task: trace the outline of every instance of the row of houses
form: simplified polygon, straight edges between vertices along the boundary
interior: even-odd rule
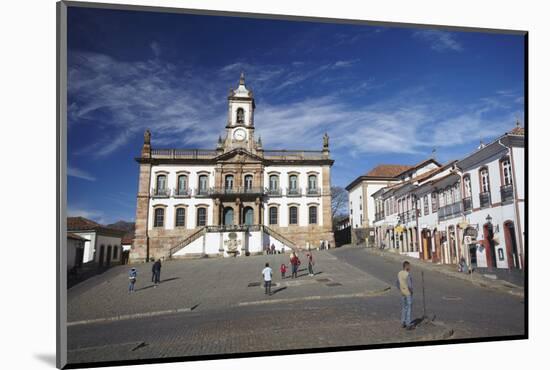
[[[354,180],[347,188],[349,195],[349,221],[356,244],[363,241],[358,235],[365,235],[371,246],[388,249],[408,256],[445,264],[457,264],[461,262],[477,268],[502,269],[523,269],[525,256],[524,217],[524,129],[518,125],[489,144],[482,144],[472,153],[461,159],[442,164],[431,158],[413,166],[393,165],[381,165]]]

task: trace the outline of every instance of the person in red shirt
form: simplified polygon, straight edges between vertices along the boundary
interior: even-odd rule
[[[284,279],[285,277],[285,276],[287,268],[285,264],[284,263],[280,265],[281,278]]]
[[[300,261],[296,254],[294,253],[292,253],[290,260],[291,265],[292,269],[292,278],[297,278],[298,266],[300,265]]]

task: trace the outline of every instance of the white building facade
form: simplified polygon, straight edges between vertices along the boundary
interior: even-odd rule
[[[278,251],[288,251],[292,249],[317,247],[322,241],[334,243],[332,231],[330,181],[330,172],[333,161],[329,156],[328,137],[325,133],[321,151],[287,150],[263,150],[261,138],[255,139],[254,113],[255,105],[252,91],[247,88],[242,75],[238,87],[230,90],[228,98],[228,114],[225,137],[220,136],[216,149],[151,149],[151,134],[146,131],[141,156],[137,158],[140,168],[135,238],[131,254],[132,260],[145,260],[162,257],[188,257],[208,255],[237,256],[261,253],[267,245],[274,245]]]
[[[462,262],[474,267],[493,269],[523,269],[524,263],[524,129],[518,126],[489,144],[480,146],[476,151],[464,158],[430,170],[393,186],[382,189],[373,195],[376,211],[375,229],[377,246],[388,248],[400,253],[438,263],[455,264]]]

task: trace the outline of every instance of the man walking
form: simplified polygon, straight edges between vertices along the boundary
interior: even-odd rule
[[[314,264],[313,260],[313,256],[311,252],[307,254],[308,262],[308,268],[309,276],[314,276],[313,266]]]
[[[296,254],[293,252],[290,259],[291,267],[291,278],[297,278],[297,274],[299,263],[300,263],[298,258]]]
[[[415,327],[411,323],[412,300],[413,290],[412,283],[412,279],[410,273],[410,263],[407,261],[403,261],[403,269],[398,273],[397,278],[397,286],[400,291],[401,295],[402,304],[401,315],[401,321],[402,327],[412,331]]]
[[[272,274],[272,270],[269,266],[269,263],[265,263],[265,267],[262,271],[263,278],[264,280],[265,294],[267,294],[271,295],[271,286]]]
[[[160,259],[159,259],[155,261],[152,267],[152,279],[155,286],[156,287],[160,282],[161,264]]]

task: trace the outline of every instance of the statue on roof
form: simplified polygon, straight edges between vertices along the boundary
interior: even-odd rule
[[[239,83],[239,85],[244,85],[245,83],[245,81],[244,72],[241,72]]]
[[[149,129],[146,129],[144,133],[144,144],[150,144],[151,137],[151,133]]]
[[[329,146],[329,137],[327,133],[325,132],[324,136],[323,137],[323,148],[328,148]]]

